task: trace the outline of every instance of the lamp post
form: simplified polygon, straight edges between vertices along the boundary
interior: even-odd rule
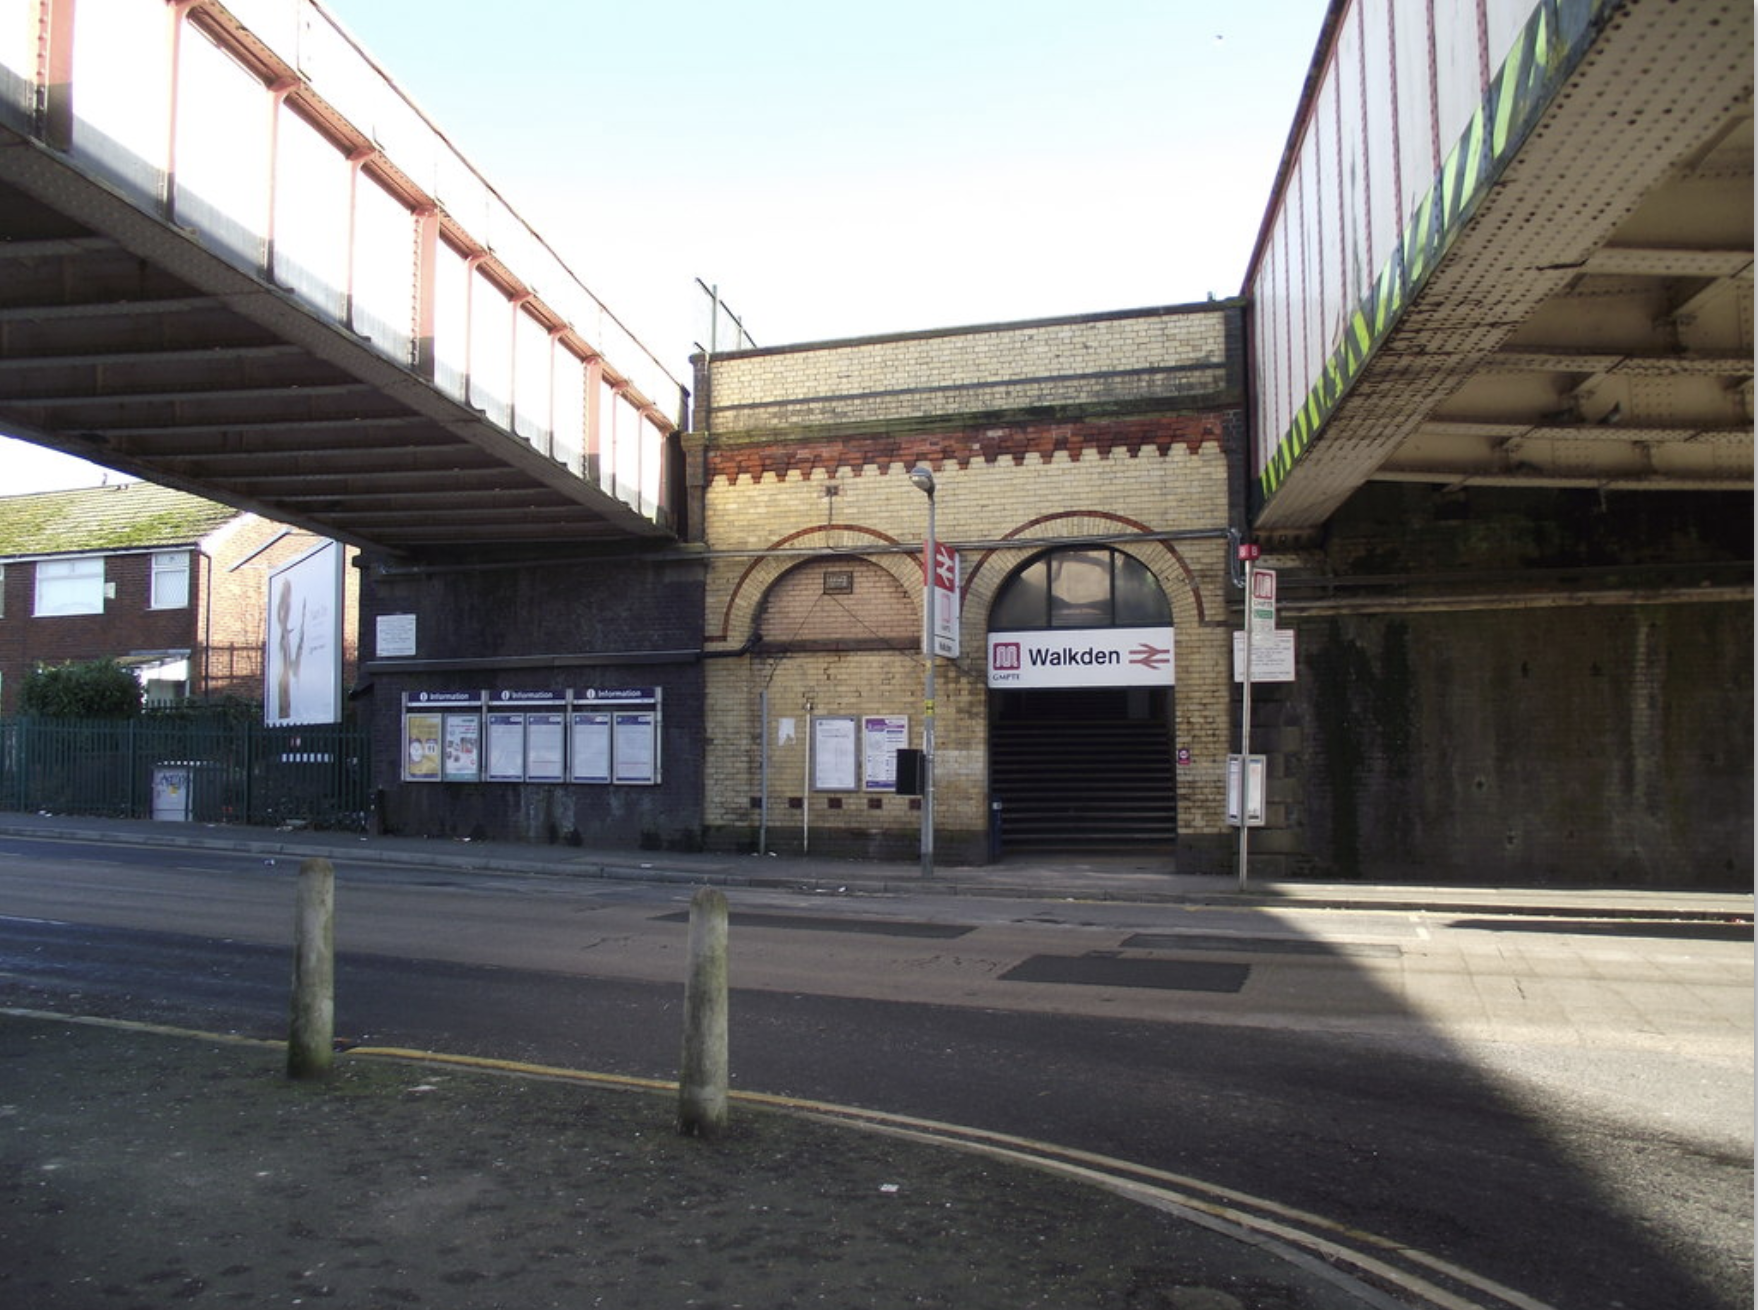
[[[935,477],[926,464],[917,464],[909,473],[910,482],[928,497],[927,531],[924,549],[923,651],[924,665],[924,714],[922,739],[921,818],[920,856],[922,878],[933,878],[934,809],[935,667],[933,613],[936,585],[936,562]]]

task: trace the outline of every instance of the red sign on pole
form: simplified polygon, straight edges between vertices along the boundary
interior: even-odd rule
[[[960,617],[959,573],[957,552],[950,545],[936,541],[934,567],[930,577],[927,568],[927,551],[923,552],[924,576],[931,630],[932,654],[955,659],[960,655],[959,629]]]

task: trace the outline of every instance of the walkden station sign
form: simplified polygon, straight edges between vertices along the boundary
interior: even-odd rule
[[[990,633],[988,647],[988,684],[992,689],[1114,686],[1168,686],[1174,683],[1173,628],[1169,627],[1039,630]]]

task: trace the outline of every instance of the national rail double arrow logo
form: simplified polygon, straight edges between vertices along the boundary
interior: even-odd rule
[[[936,549],[936,586],[943,590],[951,590],[956,586],[955,573],[955,555],[947,548],[941,547]]]
[[[1171,654],[1170,648],[1161,648],[1145,642],[1130,651],[1130,662],[1156,671],[1168,662]]]

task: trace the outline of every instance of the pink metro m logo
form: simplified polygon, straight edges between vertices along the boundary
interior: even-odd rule
[[[991,666],[992,670],[1017,670],[1021,668],[1021,645],[1017,642],[995,642],[992,647]]]

